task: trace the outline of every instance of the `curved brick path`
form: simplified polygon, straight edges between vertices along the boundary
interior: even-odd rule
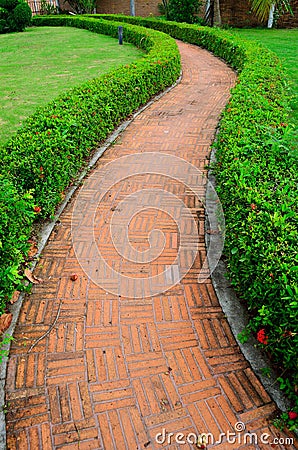
[[[6,389],[9,410],[7,416],[7,449],[81,449],[116,449],[193,448],[192,444],[175,444],[175,437],[171,437],[171,445],[157,443],[154,436],[165,428],[167,432],[200,433],[213,433],[215,440],[222,433],[233,432],[236,421],[245,422],[246,431],[271,434],[270,441],[276,436],[267,419],[275,411],[275,407],[240,352],[219,305],[210,280],[198,285],[197,276],[205,254],[204,239],[204,211],[192,192],[178,182],[163,176],[143,174],[118,183],[119,174],[115,174],[115,185],[105,197],[103,208],[98,216],[99,241],[106,259],[126,273],[138,278],[149,272],[158,274],[173,261],[179,241],[176,225],[168,214],[148,208],[135,216],[128,226],[133,247],[140,251],[148,249],[148,234],[154,226],[163,230],[165,238],[164,253],[151,264],[126,263],[113,251],[109,237],[109,219],[121,200],[134,191],[151,187],[165,190],[183,199],[196,219],[199,232],[198,255],[191,270],[180,283],[160,295],[135,299],[106,292],[88,279],[78,264],[71,243],[71,214],[73,202],[66,208],[43,253],[35,273],[45,281],[34,286],[33,293],[25,299],[16,329],[9,362]],[[190,45],[179,43],[183,64],[183,79],[181,84],[138,116],[100,160],[95,170],[100,180],[106,163],[123,156],[139,152],[158,151],[182,157],[204,171],[219,115],[229,96],[229,91],[235,81],[235,74],[221,62],[205,51]],[[216,449],[248,448],[271,448],[270,444],[229,443],[224,440]],[[54,323],[52,330],[30,350],[33,343],[48,331]],[[79,274],[76,282],[69,279],[72,272]],[[276,444],[274,448],[294,448]]]

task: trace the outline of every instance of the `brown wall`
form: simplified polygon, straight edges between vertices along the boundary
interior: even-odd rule
[[[130,15],[130,4],[129,0],[99,0],[97,3],[97,13],[110,14],[121,14]]]
[[[232,26],[242,27],[255,26],[259,26],[262,24],[251,11],[250,5],[248,0],[242,0],[238,1],[232,0],[221,0],[220,4],[220,8],[222,24]]]
[[[292,0],[291,2],[291,6],[294,16],[293,18],[293,16],[289,14],[285,14],[279,19],[278,23],[278,27],[285,28],[291,28],[298,27],[298,0]]]
[[[142,16],[147,17],[145,16],[156,15],[160,15],[158,8],[158,4],[163,2],[161,0],[159,1],[154,1],[156,0],[150,1],[147,0],[143,1],[137,0],[136,3],[136,15]]]
[[[221,8],[221,12],[222,24],[238,27],[245,27],[266,26],[268,21],[261,23],[252,12],[250,5],[248,0],[242,0],[238,1],[232,0],[220,0]],[[286,14],[280,17],[278,21],[278,26],[287,28],[294,27],[298,27],[298,0],[293,0],[291,4],[294,15]]]
[[[97,13],[110,14],[117,14],[122,13],[120,14],[130,15],[130,0],[99,0],[97,4]],[[157,5],[163,1],[161,0],[135,0],[135,12],[137,16],[141,16],[146,17],[152,14],[155,15],[159,15],[158,7]]]

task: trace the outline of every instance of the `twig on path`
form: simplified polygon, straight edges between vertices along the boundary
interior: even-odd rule
[[[59,305],[57,313],[55,319],[53,323],[47,331],[36,341],[32,344],[27,353],[30,353],[33,348],[42,340],[50,333],[56,324],[60,314],[62,302],[62,300]]]

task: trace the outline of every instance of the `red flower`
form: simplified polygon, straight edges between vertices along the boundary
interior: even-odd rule
[[[34,207],[34,212],[39,213],[41,212],[41,207],[37,206]]]
[[[261,329],[257,334],[257,340],[261,343],[265,345],[269,344],[268,343],[268,337],[265,333],[265,329]]]
[[[292,420],[296,420],[298,416],[298,414],[296,412],[292,411],[291,410],[288,414],[289,419]]]
[[[258,207],[256,205],[252,203],[251,205],[250,205],[252,210],[254,210]]]

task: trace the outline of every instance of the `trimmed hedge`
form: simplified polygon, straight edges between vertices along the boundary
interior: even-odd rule
[[[0,274],[1,288],[0,293],[2,312],[5,306],[5,300],[11,296],[15,285],[21,281],[22,277],[19,273],[20,264],[24,261],[24,255],[28,252],[29,248],[28,238],[31,231],[32,222],[35,216],[33,199],[30,192],[20,193],[14,182],[0,175],[0,253],[1,257],[0,264]]]
[[[29,237],[34,218],[51,216],[63,198],[64,191],[75,178],[98,143],[106,138],[116,126],[152,97],[173,83],[180,74],[180,55],[175,41],[167,35],[127,24],[124,28],[124,39],[143,49],[145,53],[143,58],[134,63],[120,68],[71,90],[60,96],[43,108],[38,109],[35,114],[28,118],[24,125],[0,150],[0,158],[2,162],[0,170],[0,228],[2,232],[0,236],[0,311],[4,310],[7,302],[16,288],[21,288],[18,270],[25,259],[27,249],[25,243]],[[34,26],[70,26],[87,29],[94,32],[117,37],[119,23],[80,17],[41,16],[34,18]],[[17,215],[15,206],[27,198],[27,205],[22,206]],[[11,191],[11,195],[6,196],[7,190]],[[6,219],[11,216],[12,222]]]
[[[298,234],[297,212],[298,198],[297,191],[298,181],[297,152],[293,127],[287,123],[289,119],[289,100],[288,83],[278,57],[269,50],[220,29],[173,23],[149,18],[120,17],[122,21],[133,23],[163,31],[178,39],[204,47],[223,59],[239,73],[237,83],[232,92],[231,98],[222,115],[216,146],[217,163],[215,167],[218,193],[224,208],[226,227],[225,254],[228,260],[229,275],[234,287],[252,315],[249,326],[240,337],[245,340],[252,331],[277,367],[278,371],[283,374],[279,381],[298,409],[298,399],[295,391],[298,384],[298,266],[297,240]],[[110,15],[104,15],[105,19],[111,19]]]

